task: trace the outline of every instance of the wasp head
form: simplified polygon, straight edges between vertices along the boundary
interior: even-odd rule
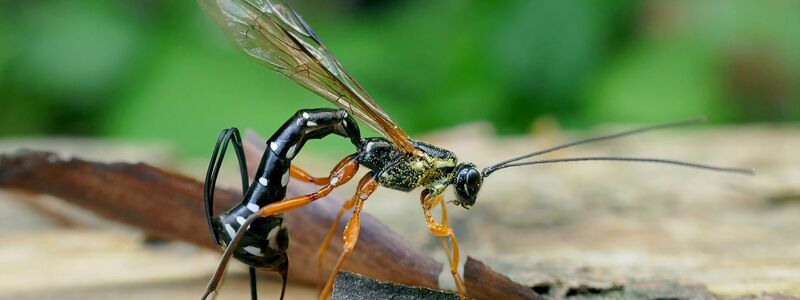
[[[465,208],[469,209],[475,203],[483,181],[483,176],[480,171],[476,169],[475,165],[471,163],[461,163],[457,165],[455,172],[457,174],[453,180],[454,189],[456,197],[455,203]]]

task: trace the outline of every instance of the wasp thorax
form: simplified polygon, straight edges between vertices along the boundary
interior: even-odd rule
[[[461,163],[456,168],[456,175],[453,182],[456,198],[455,203],[467,209],[474,205],[481,187],[483,181],[483,177],[480,171],[476,169],[475,165],[471,163]]]

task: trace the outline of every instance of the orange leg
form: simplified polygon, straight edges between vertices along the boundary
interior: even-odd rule
[[[446,205],[442,196],[438,196],[431,199],[429,206],[432,208],[438,205],[441,205],[442,215],[441,220],[441,224],[448,227],[448,220],[446,208]],[[445,236],[437,236],[440,240],[443,249],[444,249],[448,262],[452,264],[452,258],[449,247],[446,240]]]
[[[322,243],[318,249],[317,256],[317,286],[318,292],[322,279],[322,270],[324,259],[324,255],[328,248],[331,240],[336,230],[341,219],[346,211],[353,208],[357,201],[357,197],[355,195],[351,199],[344,203],[333,222],[325,238]]]
[[[344,204],[341,210],[340,210],[327,235],[320,247],[317,254],[317,271],[318,277],[317,282],[318,288],[321,280],[323,257],[324,253],[327,249],[331,239],[338,225],[338,224],[345,212],[353,207],[355,203],[355,199],[354,198],[344,203]],[[329,183],[330,179],[329,177],[315,177],[301,168],[294,166],[292,166],[290,170],[291,176],[294,178],[302,181],[319,185],[324,185]]]
[[[312,183],[318,185],[325,185],[329,183],[331,177],[315,177],[309,173],[296,166],[292,165],[290,169],[290,175],[294,178],[305,182]]]
[[[444,208],[444,204],[442,195],[430,196],[426,190],[422,195],[423,212],[429,229],[434,235],[440,238],[450,264],[450,271],[453,278],[460,298],[462,299],[466,299],[464,288],[463,281],[458,274],[459,256],[459,247],[453,231],[447,224],[446,210],[443,209],[443,222],[444,224],[436,222],[432,215],[431,210],[434,206],[441,203]],[[448,237],[453,249],[452,250],[452,257],[450,251],[450,250],[443,238]]]
[[[257,219],[262,217],[266,217],[282,213],[301,207],[326,196],[335,188],[348,182],[356,173],[359,166],[352,156],[346,158],[338,163],[334,169],[330,172],[330,182],[320,188],[317,192],[310,194],[287,199],[264,206],[256,213],[249,216],[241,226],[227,247],[216,270],[209,283],[204,294],[201,299],[205,299],[211,294],[215,292],[221,280],[228,262],[242,237],[251,223]]]
[[[367,198],[376,190],[379,185],[371,171],[360,180],[357,191],[353,198],[355,202],[353,213],[343,232],[343,247],[342,252],[330,274],[329,278],[320,296],[320,299],[328,299],[332,291],[332,287],[336,277],[345,259],[353,250],[357,241],[360,229],[360,213]]]
[[[448,261],[452,267],[453,265],[458,266],[458,255],[454,263],[453,258],[451,255],[450,249],[444,236],[439,236],[440,241],[443,248],[447,257]],[[441,224],[448,227],[448,220],[446,208],[446,204],[443,200],[443,197],[436,197],[440,200],[436,201],[441,205],[442,218],[441,219]],[[458,250],[458,244],[454,242],[454,251],[457,256]],[[463,283],[463,278],[459,277],[456,281],[456,283],[460,282]],[[454,234],[453,236],[453,241],[455,241]],[[436,204],[431,205],[436,207]]]

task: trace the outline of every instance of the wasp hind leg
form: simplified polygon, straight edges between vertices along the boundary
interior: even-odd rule
[[[281,277],[282,284],[281,287],[280,300],[283,300],[285,295],[286,286],[288,279],[288,268],[289,262],[287,257],[285,262],[279,265],[275,270]],[[251,300],[257,300],[258,296],[257,294],[257,290],[256,269],[253,267],[249,267],[249,276],[251,295]]]
[[[287,260],[282,264],[278,267],[277,271],[281,277],[282,285],[281,287],[280,300],[283,300],[285,295],[286,287],[288,281],[289,261],[287,257]]]
[[[224,159],[229,144],[232,145],[238,161],[240,172],[242,188],[243,192],[247,190],[249,186],[245,156],[240,133],[238,129],[233,128],[224,129],[219,135],[215,145],[204,182],[204,208],[208,225],[210,228],[212,239],[216,245],[223,246],[224,242],[218,239],[218,235],[213,225],[214,212],[213,211],[213,198],[219,171]],[[257,300],[257,290],[255,268],[249,267],[251,296],[252,300]],[[208,293],[202,297],[207,297]]]
[[[249,276],[251,295],[251,300],[257,300],[258,297],[257,292],[256,270],[254,267],[253,267],[249,267]]]
[[[255,219],[271,216],[300,207],[326,196],[335,188],[349,181],[355,174],[358,168],[358,164],[353,156],[349,156],[340,162],[330,173],[328,177],[322,178],[314,177],[298,168],[290,168],[292,160],[308,140],[321,138],[334,134],[348,138],[355,146],[361,143],[360,134],[357,124],[345,110],[323,109],[299,110],[293,117],[286,121],[278,131],[267,141],[268,147],[262,157],[257,176],[259,180],[248,190],[246,170],[239,132],[235,128],[224,130],[218,139],[207,174],[205,196],[206,213],[215,242],[219,245],[226,246],[225,252],[207,288],[204,298],[217,289],[229,259],[238,248],[243,235]],[[245,202],[255,208],[247,207],[253,213],[248,216],[243,214],[236,220],[240,229],[224,232],[232,236],[226,245],[220,240],[213,224],[213,190],[222,160],[229,141],[232,142],[239,158],[242,175],[243,190],[247,192]],[[307,195],[288,199],[284,199],[290,172],[293,177],[322,186],[317,192]]]
[[[248,181],[247,168],[241,136],[237,128],[223,129],[219,135],[215,145],[204,182],[204,208],[207,220],[212,236],[213,241],[218,245],[222,246],[221,242],[218,237],[213,226],[212,220],[214,216],[213,207],[213,200],[217,177],[227,149],[229,143],[233,146],[239,165],[243,193],[247,190],[249,185]]]
[[[226,267],[235,250],[249,227],[256,219],[263,218],[283,213],[301,207],[327,196],[334,189],[348,182],[355,175],[358,170],[358,164],[353,156],[348,156],[338,164],[330,173],[331,182],[323,186],[316,192],[306,195],[291,198],[268,204],[246,218],[234,235],[225,250],[218,266],[207,286],[205,293],[201,299],[206,299],[210,294],[215,292],[220,283]]]

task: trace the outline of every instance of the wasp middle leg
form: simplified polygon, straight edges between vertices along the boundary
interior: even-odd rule
[[[334,219],[326,236],[323,241],[320,245],[318,249],[316,258],[317,262],[317,278],[316,282],[318,291],[319,291],[322,278],[322,272],[324,259],[324,255],[328,248],[331,240],[336,231],[341,220],[345,212],[353,208],[356,203],[357,199],[354,195],[354,197],[350,199],[344,203]]]
[[[369,197],[377,188],[379,184],[372,171],[363,176],[359,183],[355,194],[351,200],[354,204],[353,214],[345,227],[343,234],[343,243],[342,252],[339,257],[329,276],[327,283],[321,293],[320,299],[328,299],[332,291],[332,287],[336,277],[345,259],[354,249],[357,242],[360,230],[360,213],[365,202]]]

